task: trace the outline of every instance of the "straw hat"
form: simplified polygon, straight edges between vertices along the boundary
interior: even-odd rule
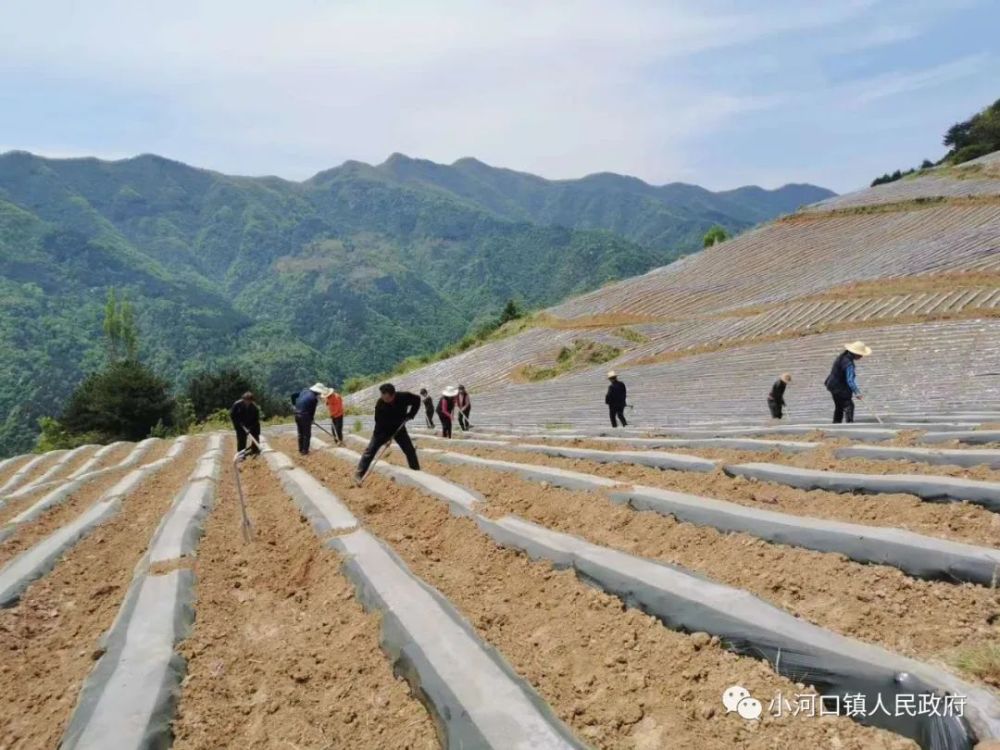
[[[780,375],[780,380],[787,384],[792,382],[792,376],[789,372],[785,372]]]
[[[607,378],[609,379],[613,379],[617,377],[617,372],[613,370],[612,370],[607,373]]]
[[[309,390],[319,395],[325,397],[331,392],[323,383],[319,382],[311,386]]]
[[[844,347],[847,351],[863,357],[868,356],[872,353],[872,349],[859,340],[851,343],[845,344]]]
[[[442,391],[442,396],[449,397],[455,397],[458,393],[458,389],[454,386],[446,386]]]

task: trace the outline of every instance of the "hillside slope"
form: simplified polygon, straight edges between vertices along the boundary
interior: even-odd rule
[[[829,398],[822,384],[831,360],[845,341],[867,339],[877,353],[863,363],[863,378],[874,403],[899,413],[918,412],[932,403],[943,409],[976,409],[1000,403],[1000,187],[1000,152],[959,167],[942,167],[917,178],[870,189],[817,204],[667,266],[568,300],[546,311],[535,328],[400,377],[399,386],[435,388],[460,381],[477,392],[477,422],[502,426],[550,423],[584,426],[604,425],[604,373],[610,366],[624,373],[643,425],[767,417],[764,399],[778,372],[791,370],[796,381],[788,396],[796,415],[828,420]],[[563,348],[581,340],[610,344],[622,351],[615,361],[574,369],[550,380],[526,383],[537,370],[554,367]],[[372,393],[358,393],[358,402],[367,403]]]
[[[99,365],[102,304],[109,286],[124,292],[134,301],[143,338],[141,356],[178,385],[203,368],[227,361],[243,364],[268,386],[281,392],[321,378],[331,381],[384,369],[406,356],[436,350],[492,317],[510,297],[535,308],[655,267],[694,246],[642,244],[609,233],[599,211],[582,204],[554,216],[504,209],[440,187],[396,178],[402,156],[376,168],[351,162],[300,184],[275,178],[231,177],[150,155],[114,162],[85,159],[53,160],[13,151],[0,156],[0,408],[0,454],[29,447],[40,415],[59,413],[61,403],[86,373]],[[714,214],[696,226],[726,218]],[[522,199],[511,188],[511,205]]]

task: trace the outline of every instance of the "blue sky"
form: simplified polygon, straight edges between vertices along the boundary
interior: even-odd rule
[[[842,192],[866,185],[875,175],[942,156],[942,131],[1000,97],[1000,4],[992,0],[790,2],[730,1],[467,0],[463,2],[282,0],[175,0],[155,4],[130,0],[5,0],[0,8],[0,151],[22,149],[48,155],[121,158],[148,151],[231,174],[273,174],[296,180],[353,158],[378,164],[394,151],[443,162],[471,155],[489,163],[562,179],[604,170],[630,174],[656,184],[678,180],[720,189],[755,183],[772,188],[788,182],[813,182]]]

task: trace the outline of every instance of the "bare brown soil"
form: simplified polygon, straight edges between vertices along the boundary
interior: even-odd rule
[[[170,505],[175,492],[184,483],[203,447],[203,440],[190,443],[181,456],[169,466],[154,475],[123,503],[122,511],[67,553],[50,574],[30,586],[17,606],[0,611],[0,747],[4,750],[29,750],[56,747],[75,704],[81,684],[98,658],[97,641],[114,620],[138,562],[161,518]]]
[[[42,488],[15,499],[6,501],[0,508],[0,526],[39,500],[47,494],[57,488],[57,484]],[[97,468],[103,468],[110,467],[124,459],[125,455],[131,450],[132,444],[117,448],[109,453]],[[68,482],[68,473],[61,478]],[[114,474],[120,478],[125,472]],[[81,488],[81,492],[86,488]]]
[[[842,494],[818,490],[806,491],[782,485],[726,476],[720,469],[713,473],[678,472],[625,464],[600,464],[595,462],[465,446],[448,446],[449,450],[512,462],[553,466],[610,478],[626,483],[639,484],[698,495],[796,515],[826,518],[870,525],[891,526],[933,536],[989,546],[1000,546],[1000,515],[969,503],[930,503],[908,494],[882,494],[876,495]]]
[[[80,514],[101,498],[104,493],[136,467],[113,471],[81,487],[62,503],[50,509],[36,520],[19,526],[13,535],[0,544],[0,566],[13,558]],[[32,495],[30,499],[25,499],[13,504],[14,508],[5,507],[0,513],[0,517],[5,521],[41,499],[45,495]],[[169,441],[163,441],[152,448],[145,458],[148,463],[162,458],[172,445]]]
[[[705,634],[689,636],[669,631],[653,618],[622,606],[621,601],[581,583],[574,575],[493,544],[470,520],[451,517],[443,503],[374,475],[358,490],[347,483],[354,468],[324,452],[316,452],[298,461],[343,499],[371,530],[389,542],[415,572],[453,602],[482,637],[500,650],[518,673],[528,680],[579,737],[599,748],[655,748],[666,747],[728,748],[820,747],[861,748],[914,747],[899,737],[859,726],[846,719],[766,718],[756,725],[724,714],[719,697],[730,684],[738,683],[766,697],[803,691],[773,673],[765,663],[732,655]],[[285,437],[276,442],[287,451],[293,443]]]
[[[582,537],[599,544],[684,567],[719,582],[743,589],[817,625],[925,660],[941,658],[952,649],[1000,637],[1000,591],[974,585],[913,580],[894,567],[858,564],[839,555],[770,544],[747,534],[724,534],[711,528],[692,525],[651,512],[638,512],[613,503],[602,494],[566,491],[471,467],[455,467],[434,463],[429,470],[459,484],[480,491],[488,500],[485,510],[489,515],[515,514],[545,526]]]
[[[62,456],[56,456],[48,455],[33,467],[27,476],[23,477],[20,484],[8,491],[13,492],[30,483],[47,471]],[[20,469],[26,464],[38,456],[33,454],[28,456],[14,466],[8,468],[4,473],[5,475],[2,482],[6,482]]]
[[[875,460],[864,458],[836,458],[835,449],[852,444],[847,440],[826,441],[814,450],[797,454],[785,453],[777,449],[765,451],[746,451],[709,447],[673,447],[652,450],[659,452],[696,456],[729,464],[766,462],[816,470],[825,470],[864,474],[915,474],[945,476],[982,481],[1000,482],[1000,471],[984,465],[969,467],[944,464],[940,465],[900,460]],[[610,451],[645,451],[650,449],[627,446],[605,441],[559,441],[545,440],[544,445],[560,445]],[[775,435],[775,439],[784,439]]]
[[[34,458],[35,454],[27,454],[20,457],[2,470],[0,473],[0,486],[7,482],[10,478],[28,462]]]
[[[242,482],[256,534],[251,545],[243,544],[235,485],[228,466],[220,481],[218,506],[208,520],[195,567],[198,580],[195,627],[181,649],[189,665],[174,726],[176,749],[257,748],[438,748],[433,722],[422,705],[410,695],[406,683],[393,676],[388,660],[378,647],[379,619],[365,613],[354,598],[352,585],[339,573],[340,557],[323,547],[261,459],[244,463]]]
[[[51,477],[49,481],[55,481],[63,479],[67,477],[74,471],[92,458],[93,454],[99,449],[99,446],[92,446],[75,457],[62,466],[56,474]]]

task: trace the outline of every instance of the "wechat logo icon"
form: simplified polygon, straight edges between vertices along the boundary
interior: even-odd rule
[[[756,720],[760,718],[763,710],[762,703],[751,696],[750,692],[740,685],[732,685],[722,693],[722,701],[727,713],[737,712],[743,718],[747,720]]]

